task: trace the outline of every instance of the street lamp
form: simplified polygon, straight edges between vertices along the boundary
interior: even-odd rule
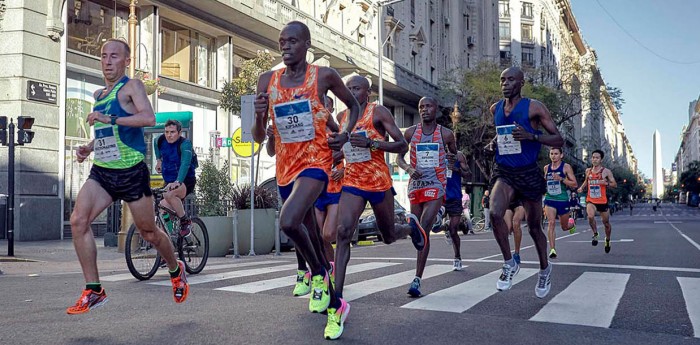
[[[377,3],[378,10],[377,23],[378,32],[377,36],[378,46],[378,103],[383,106],[383,72],[382,68],[383,62],[383,48],[386,43],[391,35],[395,30],[398,24],[394,26],[389,34],[385,40],[381,35],[381,31],[383,12],[383,7],[385,6],[394,4],[406,0],[383,0],[385,1],[378,0]]]

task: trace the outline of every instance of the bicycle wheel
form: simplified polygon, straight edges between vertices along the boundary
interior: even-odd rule
[[[128,269],[134,277],[140,280],[148,280],[155,274],[158,269],[160,261],[160,257],[154,245],[144,239],[133,224],[130,226],[126,239],[125,252],[125,257]]]
[[[191,217],[192,225],[191,235],[178,239],[178,248],[179,258],[185,263],[186,271],[191,274],[196,274],[202,271],[205,266],[208,259],[209,247],[209,239],[207,230],[202,220],[196,217]]]
[[[476,232],[481,232],[485,230],[485,219],[481,218],[474,218],[472,219],[473,231]]]

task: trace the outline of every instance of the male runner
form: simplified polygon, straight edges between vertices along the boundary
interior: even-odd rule
[[[454,164],[449,167],[452,171],[451,176],[447,178],[446,190],[445,209],[449,217],[448,236],[450,237],[454,252],[453,271],[459,271],[463,270],[460,251],[460,238],[458,232],[462,217],[463,212],[462,203],[462,177],[468,178],[470,173],[466,158],[462,152],[457,151]]]
[[[94,163],[88,179],[81,188],[70,220],[73,242],[87,285],[74,306],[67,308],[68,315],[85,313],[106,303],[107,297],[100,283],[96,259],[97,251],[90,224],[104,210],[116,200],[120,199],[126,202],[132,214],[136,227],[144,239],[154,245],[159,253],[165,260],[169,269],[175,303],[185,302],[189,292],[184,263],[176,260],[173,247],[167,234],[156,227],[152,195],[149,183],[149,171],[144,161],[146,150],[143,127],[155,125],[155,116],[141,80],[125,77],[125,69],[130,63],[130,47],[125,42],[115,39],[108,39],[101,48],[101,65],[106,87],[94,93],[96,102],[86,121],[95,128],[95,139],[87,145],[80,146],[77,152],[77,160],[80,164],[94,151]]]
[[[398,165],[410,175],[408,189],[411,213],[408,215],[411,225],[422,232],[426,229],[430,229],[442,205],[445,196],[446,178],[446,168],[454,164],[455,156],[457,151],[455,137],[452,131],[437,124],[438,102],[432,97],[423,97],[419,102],[419,110],[422,120],[419,124],[409,127],[404,133],[404,137],[410,144],[410,164],[405,161],[404,154],[398,154],[397,159]],[[423,249],[418,248],[416,274],[407,293],[413,297],[420,297],[421,280],[426,263],[430,248],[430,241],[427,237]]]
[[[617,184],[611,171],[601,165],[604,157],[604,152],[600,150],[595,150],[591,155],[592,168],[586,168],[585,179],[578,191],[580,193],[587,187],[588,190],[586,199],[587,203],[586,207],[589,224],[593,232],[592,245],[597,247],[598,241],[598,237],[597,226],[595,218],[596,211],[601,215],[602,221],[605,228],[605,252],[610,253],[611,225],[609,221],[609,214],[606,191],[608,187],[612,188],[616,188]]]
[[[490,216],[495,236],[504,258],[503,272],[497,282],[497,289],[503,291],[511,288],[513,276],[519,272],[519,266],[512,257],[508,237],[508,229],[503,217],[509,204],[515,200],[520,200],[525,210],[530,235],[533,239],[538,254],[540,265],[539,279],[535,291],[537,297],[543,298],[549,293],[551,286],[550,278],[552,269],[547,258],[547,245],[546,238],[541,228],[542,210],[542,196],[546,191],[546,185],[540,169],[536,164],[541,145],[558,146],[563,145],[563,140],[547,108],[540,101],[522,98],[521,91],[524,84],[524,74],[519,67],[511,67],[501,72],[500,84],[505,98],[491,106],[491,112],[494,116],[497,134],[497,144],[496,163],[493,169],[491,183],[493,187],[491,191]],[[545,136],[537,129],[541,126],[550,134]]]
[[[544,201],[545,209],[545,213],[548,220],[548,234],[550,247],[549,258],[557,258],[557,253],[555,247],[556,234],[555,231],[555,222],[558,215],[562,230],[568,231],[573,234],[576,228],[574,223],[570,225],[569,222],[570,217],[569,210],[571,206],[567,187],[572,188],[576,188],[577,184],[572,168],[569,164],[562,161],[563,155],[563,150],[559,147],[551,147],[549,153],[551,164],[544,166],[544,175],[547,185],[547,190]]]
[[[346,271],[350,256],[350,244],[356,224],[368,201],[375,214],[378,228],[381,233],[384,243],[390,244],[407,235],[411,235],[414,245],[421,249],[427,238],[427,234],[407,225],[394,224],[394,192],[389,169],[384,158],[385,152],[402,153],[407,152],[407,144],[388,109],[375,103],[369,103],[370,86],[366,77],[354,76],[347,80],[346,85],[358,101],[362,112],[349,141],[343,148],[346,166],[339,206],[343,211],[339,212],[336,253],[336,294],[342,299]],[[342,126],[346,126],[348,111],[338,114],[338,121]],[[395,141],[391,142],[385,139],[387,134]]]
[[[512,256],[516,264],[520,264],[521,260],[520,253],[522,238],[522,231],[521,226],[522,222],[525,218],[525,211],[523,205],[518,201],[514,201],[516,202],[511,203],[505,213],[504,217],[509,233],[513,233],[514,243],[514,252]]]
[[[256,115],[252,130],[255,141],[259,143],[264,140],[269,116],[274,130],[276,158],[276,176],[283,204],[280,216],[280,228],[292,239],[311,269],[312,296],[309,301],[309,311],[320,313],[327,310],[328,322],[323,335],[328,339],[336,339],[342,334],[343,324],[349,311],[349,304],[335,297],[327,271],[323,264],[323,253],[319,241],[312,242],[308,233],[317,231],[312,208],[314,202],[327,186],[332,158],[331,149],[338,149],[349,140],[349,131],[354,128],[359,112],[359,105],[342,81],[338,73],[334,69],[307,64],[306,55],[311,45],[310,31],[303,22],[293,21],[284,26],[279,35],[279,45],[285,68],[264,73],[259,77],[255,105]],[[347,121],[340,134],[333,134],[327,139],[326,127],[329,114],[322,100],[327,91],[332,91],[350,110]]]
[[[157,160],[156,171],[162,174],[164,180],[167,184],[164,188],[168,191],[163,194],[162,205],[174,211],[180,220],[181,224],[180,236],[187,236],[191,233],[192,223],[190,218],[186,215],[182,201],[188,194],[194,192],[196,183],[195,170],[195,166],[193,163],[193,149],[191,141],[181,136],[182,124],[176,120],[167,120],[164,129],[163,139],[159,138],[154,145],[154,150]]]

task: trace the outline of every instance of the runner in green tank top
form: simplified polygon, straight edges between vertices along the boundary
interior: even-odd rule
[[[544,167],[544,176],[547,183],[547,191],[544,202],[545,206],[545,213],[548,220],[548,234],[550,246],[549,258],[556,258],[555,239],[556,239],[555,228],[556,217],[559,217],[562,230],[568,231],[573,234],[575,231],[575,223],[569,221],[569,196],[567,188],[577,188],[577,183],[572,168],[569,164],[562,162],[563,154],[562,149],[558,147],[551,147],[549,154],[552,163]]]

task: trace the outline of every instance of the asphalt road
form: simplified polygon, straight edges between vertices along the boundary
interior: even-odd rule
[[[534,293],[538,268],[535,250],[528,235],[524,235],[521,270],[511,291],[497,292],[495,286],[502,260],[492,233],[461,236],[465,271],[451,272],[453,252],[445,243],[441,233],[432,235],[432,249],[423,282],[423,298],[411,299],[406,292],[415,270],[415,251],[408,239],[391,245],[378,244],[353,248],[350,273],[346,280],[345,298],[351,299],[351,311],[341,343],[353,344],[700,344],[700,209],[664,203],[656,213],[649,205],[637,205],[631,217],[628,209],[613,216],[612,251],[604,254],[603,240],[594,248],[590,242],[591,232],[586,221],[579,221],[577,234],[558,231],[557,246],[558,258],[553,260],[552,290],[545,299],[537,299]],[[308,313],[306,299],[291,297],[295,262],[294,253],[237,259],[215,257],[200,275],[190,277],[191,295],[183,305],[174,304],[165,271],[147,282],[139,282],[130,277],[121,257],[110,248],[100,248],[101,276],[110,300],[104,307],[79,316],[65,315],[65,309],[79,296],[83,281],[69,243],[64,242],[55,259],[49,255],[41,262],[16,263],[0,262],[0,344],[271,344],[322,344],[325,316]],[[18,244],[18,252],[24,253],[25,244]]]

